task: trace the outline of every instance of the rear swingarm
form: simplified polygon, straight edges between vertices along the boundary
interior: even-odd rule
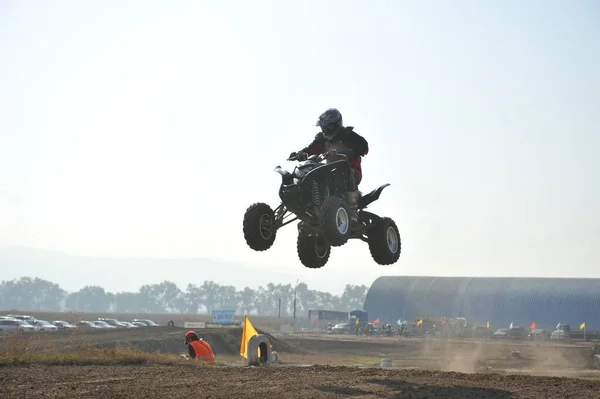
[[[364,242],[368,242],[368,235],[374,227],[382,218],[377,215],[367,211],[361,210],[359,213],[359,224],[352,226],[352,234],[351,238],[358,239]]]

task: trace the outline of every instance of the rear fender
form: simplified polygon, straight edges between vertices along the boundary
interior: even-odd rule
[[[383,185],[382,185],[376,189],[369,193],[363,196],[359,199],[359,209],[363,209],[375,201],[378,200],[383,190],[391,184],[387,183]]]

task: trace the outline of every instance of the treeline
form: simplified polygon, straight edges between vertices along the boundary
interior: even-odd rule
[[[281,309],[281,317],[292,316],[294,300],[294,287],[290,284],[283,285],[270,283],[257,289],[247,288],[239,291],[233,286],[219,284],[213,281],[204,281],[201,285],[189,284],[182,290],[174,282],[164,281],[158,284],[144,285],[136,292],[124,292],[112,293],[99,286],[89,285],[76,292],[66,292],[58,284],[39,278],[21,277],[21,278],[0,283],[0,309],[7,310],[14,309],[36,311],[118,312],[177,313],[209,313],[213,310],[235,310],[240,314],[252,314],[276,317]],[[299,283],[296,288],[296,311],[298,317],[307,317],[308,309],[325,309],[343,311],[362,309],[368,288],[364,285],[347,285],[341,296],[310,289],[306,283]]]

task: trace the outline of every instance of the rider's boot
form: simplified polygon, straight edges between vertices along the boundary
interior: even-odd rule
[[[349,191],[347,194],[347,200],[349,207],[350,213],[350,217],[353,223],[357,223],[358,221],[358,204],[359,192],[360,191],[357,190],[353,191]]]

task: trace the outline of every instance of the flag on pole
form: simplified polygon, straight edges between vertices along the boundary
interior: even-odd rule
[[[240,354],[243,358],[248,359],[248,344],[250,339],[254,336],[258,335],[258,333],[249,320],[248,316],[245,316],[245,320],[244,323],[242,336],[241,341]]]
[[[530,325],[530,329],[532,330],[536,328],[536,323],[534,322]]]
[[[580,324],[580,330],[582,330],[586,328],[586,323],[584,322]]]
[[[513,322],[511,321],[509,328],[510,329],[514,328],[513,327]]]
[[[486,328],[489,329],[490,329],[490,321],[488,320],[486,324]]]
[[[380,323],[380,319],[378,317],[373,323],[373,324],[377,324]]]
[[[397,325],[401,325],[402,321],[402,319],[398,319],[397,321]]]
[[[421,318],[417,323],[416,325],[419,326],[421,326],[423,322],[423,321]]]

